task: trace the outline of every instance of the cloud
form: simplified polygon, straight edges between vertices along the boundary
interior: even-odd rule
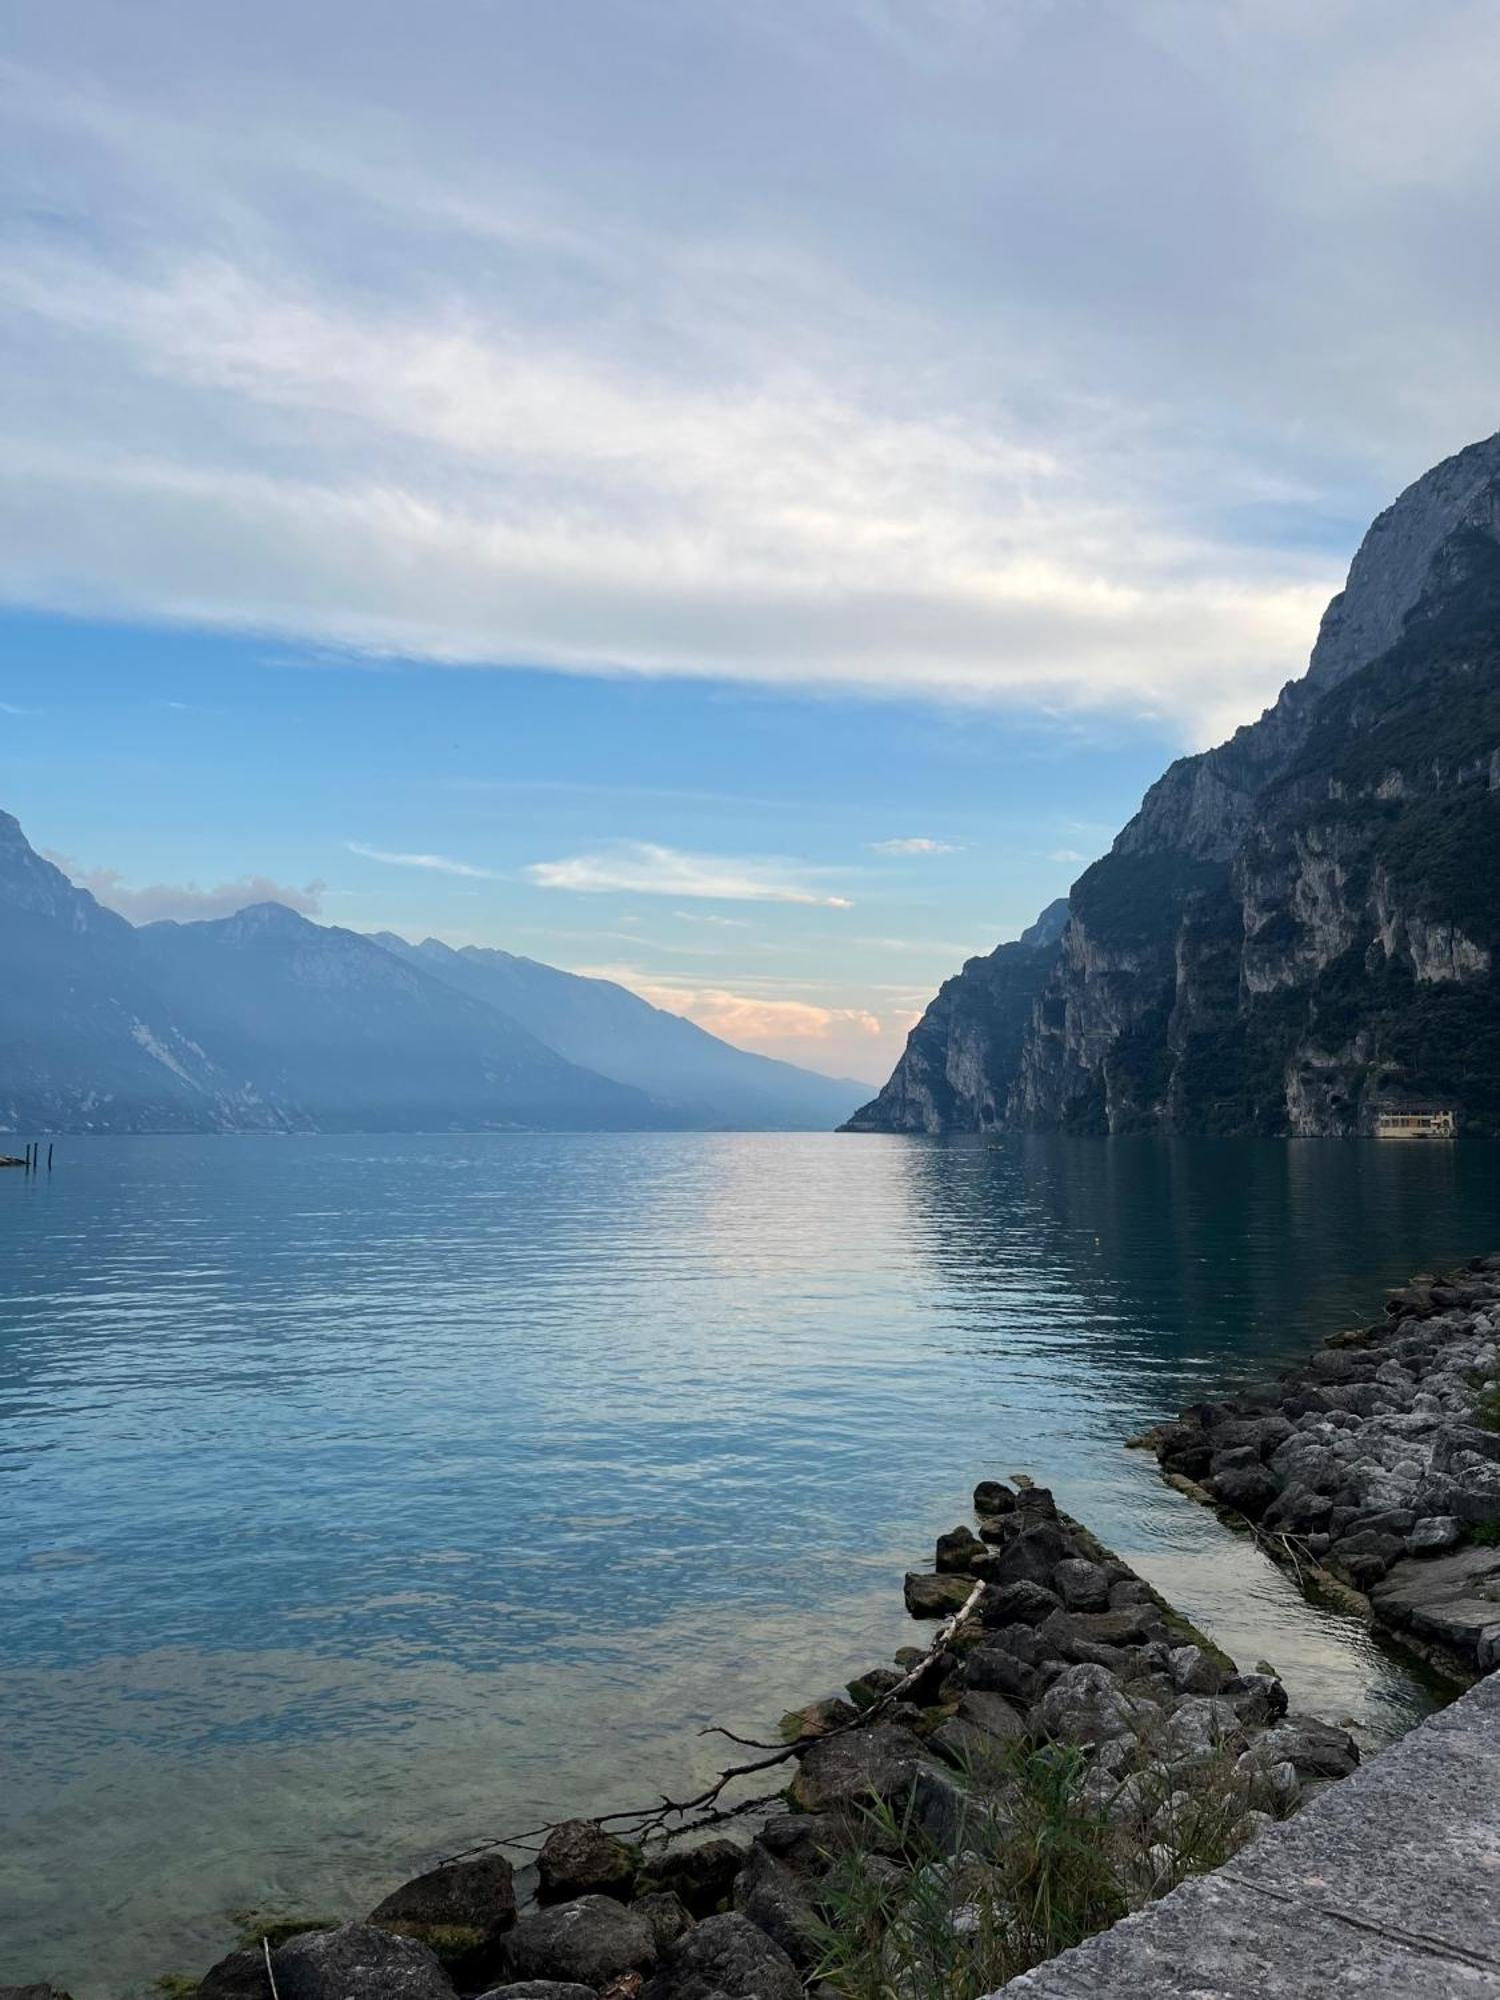
[[[274,902],[306,916],[320,915],[326,883],[315,880],[299,886],[284,884],[263,876],[250,875],[205,889],[192,882],[177,884],[157,883],[133,888],[119,871],[107,868],[83,869],[66,856],[49,852],[46,857],[100,902],[137,925],[164,920],[188,922],[225,918],[252,904]]]
[[[652,843],[624,843],[609,851],[532,864],[525,872],[541,887],[582,892],[621,892],[714,900],[761,901],[835,909],[851,909],[852,903],[817,886],[806,868],[772,859],[736,858],[694,854]]]
[[[36,715],[40,711],[12,704],[8,702],[0,701],[0,714],[12,717],[18,718]]]
[[[879,1045],[893,1033],[904,1034],[908,1016],[901,1011],[888,1022],[866,1008],[831,1006],[800,998],[778,998],[716,986],[704,986],[666,980],[629,966],[579,967],[580,971],[624,984],[654,1005],[684,1017],[733,1045],[780,1056],[838,1074],[872,1074],[888,1065],[888,1052]]]
[[[388,865],[428,871],[466,878],[500,880],[498,872],[438,854],[414,852],[396,852],[378,849],[358,842],[345,841],[345,848],[353,854]]]
[[[366,658],[682,677],[1164,717],[1195,742],[1250,716],[1301,663],[1359,526],[1404,480],[1490,423],[1500,273],[1467,253],[1500,225],[1479,112],[1500,62],[1500,15],[1468,0],[1192,7],[1166,0],[1107,10],[854,0],[705,9],[689,0],[625,0],[600,11],[585,61],[565,9],[435,9],[419,55],[377,15],[329,0],[312,35],[291,0],[265,0],[249,55],[213,8],[135,11],[127,53],[101,0],[29,11],[9,38],[0,144],[18,199],[0,274],[7,324],[0,382],[0,594],[25,605],[234,630]],[[797,203],[767,189],[766,131]]]
[[[1072,848],[1063,847],[1049,852],[1046,858],[1054,862],[1072,865],[1085,863],[1091,858],[1083,852]]]
[[[923,837],[907,837],[890,839],[869,843],[871,851],[890,856],[936,856],[960,851],[956,844]]]

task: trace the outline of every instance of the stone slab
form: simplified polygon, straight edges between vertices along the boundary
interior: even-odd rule
[[[1002,1988],[1006,2000],[1269,2000],[1328,2000],[1329,1996],[1369,1996],[1369,2000],[1500,2000],[1500,1675],[1476,1687],[1282,1825],[1268,1830],[1223,1869],[1189,1883],[1108,1931]]]
[[[1464,1547],[1450,1555],[1424,1559],[1409,1558],[1397,1563],[1372,1593],[1372,1605],[1379,1617],[1400,1629],[1409,1627],[1420,1636],[1445,1644],[1472,1661],[1481,1631],[1500,1622],[1500,1550],[1483,1546]]]
[[[1179,2000],[1491,2000],[1500,1993],[1500,1971],[1431,1955],[1378,1933],[1361,1931],[1312,1909],[1276,1902],[1260,1891],[1215,1874],[1187,1883],[1157,1904],[1001,1989],[1005,2000]]]

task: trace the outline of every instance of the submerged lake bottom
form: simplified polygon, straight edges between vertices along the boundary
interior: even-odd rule
[[[800,1134],[61,1140],[54,1174],[0,1185],[0,1468],[7,1529],[0,1570],[0,1695],[7,1720],[0,1808],[0,1982],[51,1978],[83,2000],[148,1991],[158,1973],[200,1971],[231,1943],[233,1910],[354,1914],[438,1854],[552,1817],[632,1805],[714,1768],[710,1721],[753,1732],[912,1639],[899,1588],[985,1477],[1032,1476],[1247,1667],[1268,1658],[1299,1704],[1386,1741],[1436,1699],[1413,1665],[1382,1650],[1358,1622],[1311,1604],[1249,1543],[1161,1483],[1152,1460],[1123,1441],[1187,1403],[1263,1377],[1379,1309],[1384,1287],[1500,1240],[1500,1149],[1331,1142],[1008,1139],[990,1144]]]

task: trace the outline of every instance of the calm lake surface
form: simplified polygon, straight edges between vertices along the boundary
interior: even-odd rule
[[[0,1983],[50,1977],[82,1997],[138,1991],[160,1971],[200,1970],[229,1943],[232,1909],[355,1912],[439,1853],[564,1812],[635,1803],[712,1765],[695,1729],[712,1719],[756,1727],[911,1640],[899,1586],[982,1477],[1029,1471],[1243,1660],[1272,1659],[1303,1704],[1390,1735],[1429,1698],[1357,1625],[1306,1606],[1255,1551],[1159,1483],[1151,1460],[1121,1441],[1176,1407],[1298,1357],[1317,1339],[1378,1309],[1383,1287],[1421,1267],[1500,1246],[1500,1149],[1320,1143],[1015,1140],[991,1146],[813,1135],[65,1140],[51,1180],[0,1175],[0,1713]]]

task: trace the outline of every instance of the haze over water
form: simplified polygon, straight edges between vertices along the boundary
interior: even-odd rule
[[[1378,1310],[1382,1288],[1418,1267],[1496,1247],[1500,1151],[1360,1144],[1014,1139],[990,1146],[811,1136],[616,1135],[260,1140],[66,1140],[52,1179],[0,1181],[0,1467],[8,1527],[0,1576],[0,1692],[7,1732],[0,1800],[0,1979],[54,1978],[86,1998],[202,1968],[228,1944],[231,1908],[355,1911],[439,1853],[555,1815],[633,1803],[713,1767],[708,1720],[757,1728],[917,1635],[900,1608],[901,1569],[929,1566],[933,1534],[963,1518],[976,1478],[1029,1471],[1248,1665],[1269,1656],[1302,1704],[1389,1733],[1426,1699],[1359,1627],[1308,1607],[1252,1549],[1158,1482],[1153,1462],[1121,1441],[1182,1404],[1294,1360],[1326,1333]]]

